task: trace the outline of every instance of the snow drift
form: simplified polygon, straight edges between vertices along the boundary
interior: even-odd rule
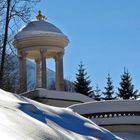
[[[6,92],[2,90],[0,90],[0,132],[1,138],[5,139],[6,140],[39,140],[72,140],[118,140],[122,139],[114,135],[110,132],[98,126],[91,121],[81,116],[74,112],[70,109],[66,108],[61,108],[49,106],[39,103],[12,93]]]

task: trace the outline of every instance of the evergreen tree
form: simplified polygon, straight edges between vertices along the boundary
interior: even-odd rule
[[[114,92],[113,88],[114,90],[113,81],[111,79],[110,74],[108,74],[107,81],[107,85],[108,86],[104,87],[106,91],[104,92],[103,93],[105,97],[104,99],[107,100],[111,100],[116,98],[114,97],[113,96]]]
[[[91,95],[91,94],[93,91],[91,86],[90,85],[91,81],[89,80],[89,76],[87,76],[87,72],[86,72],[84,67],[83,66],[82,61],[79,66],[78,73],[76,75],[76,81],[74,81],[74,88],[76,92],[83,94],[87,96]]]
[[[98,84],[97,84],[95,89],[94,92],[93,96],[92,99],[93,97],[96,101],[100,101],[101,99],[101,95],[103,94],[100,93],[101,91],[98,86]]]
[[[132,98],[136,99],[139,95],[138,94],[138,90],[134,90],[134,85],[132,83],[132,79],[128,71],[127,69],[127,72],[124,68],[124,72],[121,77],[120,88],[118,88],[118,97],[125,99],[132,99]]]

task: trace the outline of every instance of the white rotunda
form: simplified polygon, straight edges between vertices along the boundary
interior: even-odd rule
[[[27,58],[34,59],[36,63],[36,87],[44,88],[48,88],[46,86],[47,80],[46,75],[46,59],[53,58],[54,58],[55,62],[56,74],[56,90],[63,91],[64,87],[63,72],[63,60],[64,50],[66,46],[67,46],[69,41],[68,38],[62,31],[52,24],[45,20],[45,17],[41,14],[40,10],[36,21],[32,21],[30,22],[24,27],[15,35],[13,44],[16,49],[17,47],[17,50],[19,58],[19,64],[20,88],[21,92],[25,92],[27,89],[27,77],[26,64],[26,60]]]

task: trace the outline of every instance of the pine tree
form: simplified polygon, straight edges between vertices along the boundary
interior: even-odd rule
[[[136,99],[139,95],[138,94],[138,90],[135,90],[134,92],[134,85],[132,83],[132,79],[128,71],[127,69],[127,72],[124,68],[124,72],[121,77],[120,88],[118,88],[118,95],[117,93],[118,97],[125,99],[132,99],[132,98]]]
[[[113,88],[114,90],[113,82],[110,76],[110,74],[108,74],[107,81],[107,85],[108,86],[104,87],[106,91],[104,92],[103,93],[105,97],[104,99],[107,100],[111,100],[116,98],[114,97],[113,96],[114,92]]]
[[[83,66],[82,61],[79,66],[78,73],[76,75],[76,81],[74,81],[74,88],[76,92],[83,94],[87,96],[91,95],[91,94],[93,91],[91,86],[90,85],[91,81],[89,80],[89,76],[87,76],[87,73],[84,67],[83,68],[84,64]]]
[[[94,93],[92,99],[93,97],[96,101],[100,101],[101,99],[101,92],[100,94],[101,91],[98,86],[98,83],[95,88]]]

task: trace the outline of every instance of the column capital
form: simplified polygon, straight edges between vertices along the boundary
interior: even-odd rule
[[[45,57],[46,55],[47,49],[40,49],[40,52],[41,56]]]
[[[18,57],[21,58],[26,58],[26,57],[28,53],[25,51],[18,51]]]
[[[40,64],[41,63],[41,59],[40,58],[36,58],[34,59],[37,64]]]
[[[60,52],[57,52],[56,56],[54,57],[55,61],[56,61],[63,58],[64,54],[64,51]]]
[[[60,51],[62,52],[58,52],[57,55],[61,57],[62,56],[63,58],[64,52],[65,51]]]

